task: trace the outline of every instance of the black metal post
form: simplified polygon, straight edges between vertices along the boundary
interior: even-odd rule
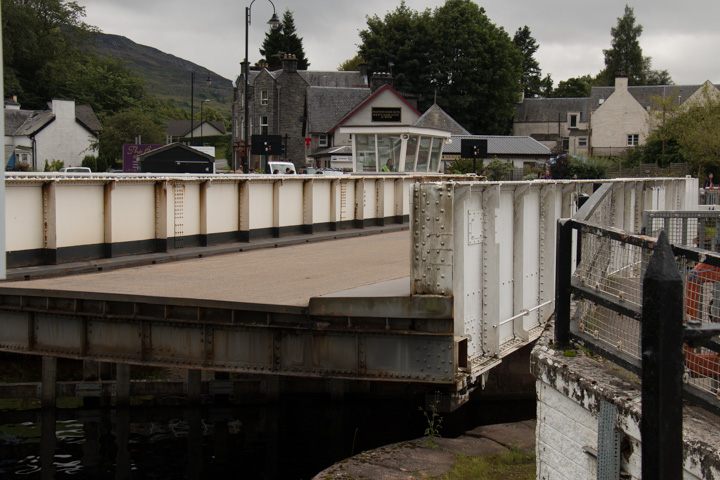
[[[570,316],[571,294],[572,256],[572,227],[567,223],[567,219],[560,219],[557,224],[556,259],[556,272],[555,285],[556,289],[555,312],[555,342],[557,346],[562,347],[569,345],[570,341]]]
[[[191,145],[193,144],[194,132],[193,134],[194,128],[193,116],[194,114],[194,82],[195,70],[191,71],[191,108],[190,121],[191,131],[190,129],[191,137]]]
[[[665,232],[661,231],[643,281],[642,352],[642,413],[641,426],[642,448],[642,476],[647,479],[666,480],[683,478],[682,409],[682,377],[684,365],[683,342],[683,286],[681,277]]]

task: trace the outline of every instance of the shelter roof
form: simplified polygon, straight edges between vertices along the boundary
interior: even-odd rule
[[[503,136],[481,135],[453,135],[451,138],[452,142],[444,147],[443,153],[450,154],[459,154],[461,150],[461,139],[470,139],[475,140],[486,139],[488,142],[488,155],[550,155],[551,152],[549,148],[529,136]]]
[[[427,128],[432,128],[449,131],[454,135],[470,135],[470,132],[465,129],[439,106],[434,104],[415,122],[415,126]]]

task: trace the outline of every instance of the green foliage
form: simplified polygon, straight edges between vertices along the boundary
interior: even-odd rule
[[[139,110],[127,110],[105,118],[104,127],[99,136],[99,154],[111,165],[119,165],[122,159],[122,145],[128,143],[134,143],[136,136],[140,135],[144,144],[164,144],[166,139],[163,125],[150,115]]]
[[[269,70],[276,70],[282,68],[282,56],[285,54],[292,54],[296,56],[298,63],[298,69],[302,70],[306,70],[310,64],[306,58],[302,42],[302,38],[297,35],[292,12],[288,9],[284,12],[282,23],[276,26],[271,26],[269,31],[267,32],[260,51],[267,61]]]
[[[534,480],[536,473],[536,460],[534,455],[524,453],[516,449],[511,449],[496,455],[480,457],[470,457],[460,454],[451,472],[435,480],[468,480],[472,479],[495,480]]]
[[[82,44],[88,40],[94,29],[81,21],[84,16],[84,8],[74,2],[66,2],[62,0],[35,0],[31,2],[20,0],[2,0],[4,80],[4,94],[6,99],[16,94],[25,107],[37,109],[42,108],[47,100],[60,97],[67,98],[69,91],[67,80],[83,57],[77,46]]]
[[[513,43],[520,52],[522,56],[522,72],[521,83],[524,90],[524,94],[526,98],[538,97],[543,95],[543,80],[541,76],[541,70],[538,62],[534,57],[539,47],[532,36],[528,25],[518,29],[513,38]]]
[[[634,9],[626,5],[623,17],[619,18],[616,26],[611,28],[611,48],[603,50],[605,58],[605,69],[599,74],[598,79],[601,85],[613,85],[615,77],[619,74],[628,75],[629,85],[649,85],[670,84],[672,81],[667,71],[656,71],[651,69],[651,58],[643,56],[639,40],[642,33],[643,27],[635,24]]]
[[[443,418],[437,412],[437,406],[440,401],[436,398],[430,406],[430,412],[420,407],[417,408],[422,411],[427,423],[427,426],[424,432],[424,436],[428,438],[429,442],[432,442],[434,438],[439,438],[442,427],[442,422]]]
[[[53,160],[49,162],[46,158],[44,165],[44,170],[42,171],[49,172],[57,172],[61,170],[64,166],[64,162],[60,160]]]
[[[83,159],[81,163],[81,166],[90,168],[93,172],[99,171],[98,170],[98,164],[97,159],[95,156],[91,155],[86,155]]]
[[[68,93],[79,104],[89,104],[98,116],[103,117],[127,109],[141,106],[147,94],[144,81],[138,74],[127,67],[126,62],[118,58],[106,57],[100,57],[94,54],[89,54],[78,63],[73,73],[67,80]]]
[[[483,167],[484,159],[477,159],[475,163],[475,168],[473,168],[473,159],[459,158],[452,163],[449,168],[449,173],[459,175],[465,174],[472,173],[478,173],[483,171]]]
[[[675,162],[688,162],[693,172],[701,178],[709,171],[720,172],[720,96],[711,86],[704,86],[698,97],[680,105],[677,91],[664,97],[653,97],[654,105],[652,112],[655,122],[660,125],[651,135],[644,146],[637,148],[637,155],[643,163],[656,163],[663,166]]]
[[[352,58],[344,61],[338,67],[338,71],[359,71],[360,65],[364,63],[364,61],[360,55],[356,55]]]
[[[591,93],[591,88],[594,83],[594,79],[588,75],[570,78],[564,81],[559,82],[557,88],[553,91],[551,96],[555,98],[576,98],[589,97]]]
[[[367,61],[370,72],[386,72],[391,69],[394,77],[394,85],[397,90],[419,94],[418,106],[421,111],[432,105],[437,92],[437,103],[464,127],[473,132],[489,134],[504,134],[509,132],[522,74],[522,56],[507,33],[489,21],[483,9],[470,0],[447,0],[441,7],[419,13],[409,8],[403,0],[397,9],[386,14],[384,20],[376,16],[367,18],[367,29],[360,31],[361,42],[358,53]]]
[[[591,158],[577,157],[572,156],[569,160],[569,178],[573,178],[576,174],[578,179],[602,179],[607,178],[607,172],[611,165],[611,163],[608,159],[601,157],[589,157]]]
[[[550,175],[552,179],[572,179],[575,175],[579,179],[600,179],[607,178],[607,172],[611,165],[611,161],[605,158],[599,157],[593,157],[587,158],[564,154],[556,157],[549,167]]]
[[[484,168],[487,174],[488,179],[492,181],[499,181],[505,179],[512,171],[513,167],[511,162],[502,160],[496,157]]]

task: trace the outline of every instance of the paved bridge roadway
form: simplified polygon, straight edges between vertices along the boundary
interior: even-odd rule
[[[410,254],[409,233],[405,230],[392,233],[357,236],[330,241],[307,243],[279,248],[267,248],[182,261],[135,267],[95,273],[24,281],[6,282],[0,285],[21,289],[124,294],[134,296],[147,296],[224,301],[287,306],[307,306],[310,298],[393,280],[403,279],[394,290],[376,289],[376,296],[409,295]],[[123,257],[110,260],[123,261]],[[36,268],[38,274],[44,269]]]

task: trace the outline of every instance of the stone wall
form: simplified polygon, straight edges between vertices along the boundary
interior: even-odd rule
[[[641,451],[642,447],[640,431],[641,409],[641,385],[634,375],[603,359],[587,356],[581,351],[563,351],[553,349],[550,343],[552,339],[551,329],[539,341],[532,354],[531,364],[537,383],[537,427],[536,432],[537,478],[543,480],[595,479],[597,470],[598,431],[601,403],[606,402],[617,409],[616,431],[620,433],[621,444],[620,479],[641,479]],[[700,408],[685,404],[684,409],[684,478],[710,480],[720,477],[720,419]]]

